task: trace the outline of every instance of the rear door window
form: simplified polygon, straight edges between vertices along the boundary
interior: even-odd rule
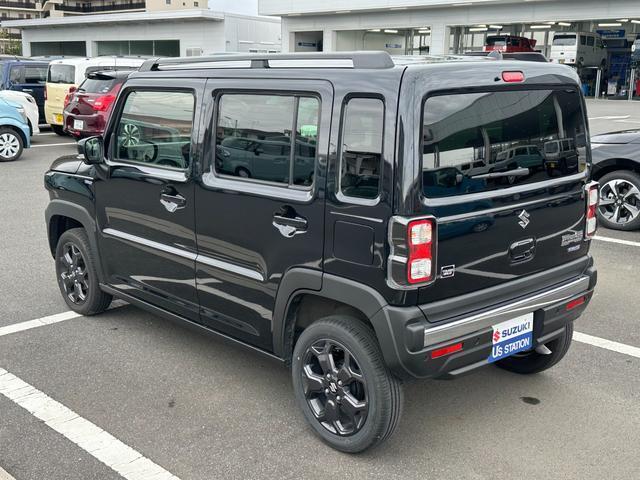
[[[312,185],[316,161],[320,103],[316,97],[268,94],[238,94],[230,93],[221,95],[218,104],[215,171],[220,174],[250,181],[260,181],[307,189]]]
[[[435,96],[427,99],[423,109],[422,150],[423,188],[426,197],[439,197],[494,190],[516,185],[533,183],[578,173],[586,169],[586,129],[578,91],[557,90],[508,91]]]
[[[590,46],[594,46],[595,42],[595,41],[594,37],[589,36],[588,38],[587,36],[587,45]]]
[[[73,84],[75,83],[75,66],[71,65],[59,64],[51,64],[48,69],[47,80],[48,83]]]

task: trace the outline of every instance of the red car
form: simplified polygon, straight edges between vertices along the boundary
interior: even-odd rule
[[[76,89],[69,92],[65,98],[64,119],[64,131],[77,138],[82,138],[102,134],[120,89],[122,85],[132,71],[104,71],[90,73],[82,84]]]
[[[531,39],[525,37],[506,35],[497,35],[493,36],[488,36],[486,40],[486,45],[483,47],[485,52],[497,51],[510,53],[513,52],[534,52],[537,40]]]

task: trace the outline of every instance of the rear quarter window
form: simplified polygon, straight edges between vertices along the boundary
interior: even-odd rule
[[[533,183],[583,172],[587,161],[586,129],[579,93],[573,89],[490,92],[435,96],[428,98],[423,107],[422,148],[423,192],[426,197],[439,197],[494,190],[516,185]]]

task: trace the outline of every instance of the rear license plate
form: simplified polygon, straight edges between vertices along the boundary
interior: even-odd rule
[[[73,124],[73,128],[76,130],[83,130],[84,124],[85,123],[81,120],[74,120]]]
[[[566,63],[565,62],[565,59],[559,59],[559,63],[562,64]]]
[[[493,325],[492,342],[492,350],[491,354],[488,358],[488,362],[491,363],[510,356],[516,353],[529,350],[533,347],[533,313],[528,313],[512,319]]]
[[[63,115],[61,114],[55,114],[54,116],[54,120],[56,124],[62,124],[63,122]]]

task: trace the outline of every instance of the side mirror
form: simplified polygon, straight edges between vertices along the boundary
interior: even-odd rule
[[[83,139],[78,142],[78,150],[80,154],[84,156],[84,162],[90,165],[102,163],[104,159],[104,150],[102,137],[99,136],[89,137],[90,138]]]

